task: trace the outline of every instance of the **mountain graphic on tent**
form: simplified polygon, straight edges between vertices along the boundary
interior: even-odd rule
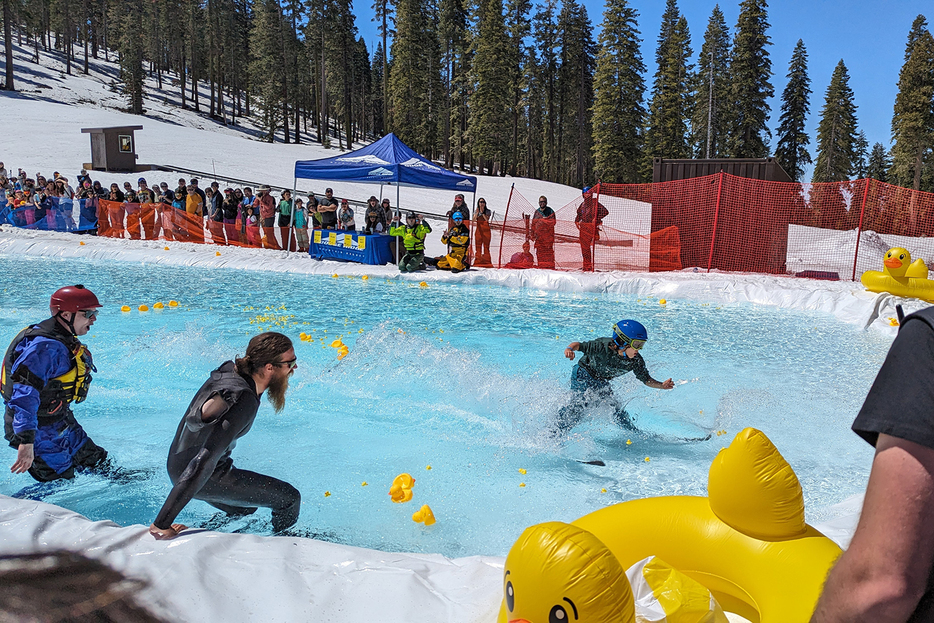
[[[342,156],[337,158],[337,161],[348,163],[362,163],[370,165],[386,165],[391,163],[375,155],[362,155],[360,156]]]

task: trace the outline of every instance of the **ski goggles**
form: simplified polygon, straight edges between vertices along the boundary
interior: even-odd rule
[[[620,348],[632,348],[638,351],[642,349],[646,345],[647,340],[642,340],[636,339],[630,340],[616,336],[614,339]]]
[[[99,313],[99,309],[91,309],[89,310],[81,310],[81,312],[85,317],[85,318],[89,320],[95,320]]]

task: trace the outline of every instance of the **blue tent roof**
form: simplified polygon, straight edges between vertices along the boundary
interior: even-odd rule
[[[360,149],[346,154],[318,160],[297,161],[295,165],[295,178],[353,182],[388,183],[470,192],[476,192],[476,177],[463,175],[444,169],[415,152],[391,133],[381,139]]]

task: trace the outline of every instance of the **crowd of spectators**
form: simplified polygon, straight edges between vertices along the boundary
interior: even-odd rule
[[[49,179],[41,174],[31,177],[21,169],[13,176],[0,161],[0,222],[11,222],[20,227],[65,230],[77,230],[109,236],[151,240],[158,239],[205,242],[205,229],[214,243],[309,251],[309,229],[358,231],[366,235],[393,235],[393,220],[401,225],[401,214],[393,209],[389,199],[368,198],[359,221],[347,198],[336,198],[331,187],[322,196],[293,197],[292,191],[284,189],[276,200],[269,186],[249,187],[221,187],[216,180],[202,190],[198,178],[179,178],[174,188],[164,181],[150,186],[144,177],[138,178],[135,189],[129,181],[105,187],[82,169],[76,177],[76,187],[56,170]],[[521,252],[513,254],[506,266],[513,268],[555,268],[555,213],[543,195],[534,214],[526,216],[526,239]],[[450,247],[471,243],[451,242],[448,234],[462,225],[472,234],[473,249],[464,256],[475,266],[492,266],[490,252],[492,214],[484,198],[478,198],[473,224],[464,195],[458,194],[446,214],[448,225],[441,238]],[[593,254],[607,210],[586,187],[575,218],[584,271],[594,271]],[[79,216],[74,216],[75,202],[79,202]],[[455,223],[454,214],[461,216],[461,224]],[[393,252],[395,262],[400,260],[399,253]],[[274,228],[280,229],[278,240]]]
[[[348,198],[336,198],[329,187],[321,197],[309,192],[306,198],[294,197],[292,191],[284,190],[275,199],[269,186],[249,187],[221,187],[217,181],[202,189],[199,180],[179,178],[173,187],[164,181],[150,185],[145,177],[139,177],[135,187],[128,181],[104,186],[83,169],[76,177],[76,187],[56,170],[50,179],[41,174],[31,177],[21,169],[12,176],[0,161],[0,218],[21,227],[81,231],[114,237],[152,240],[157,239],[204,242],[206,229],[214,243],[280,248],[271,228],[285,228],[294,233],[294,246],[300,251],[309,251],[309,229],[359,231],[366,235],[389,235],[394,220],[399,221],[400,213],[393,210],[390,200],[371,196],[363,208],[360,224]],[[477,209],[475,265],[490,265],[491,213],[484,198],[479,198]],[[470,222],[470,212],[463,194],[457,194],[447,214],[448,226],[441,238],[447,243],[449,232]],[[75,206],[80,214],[73,217]]]

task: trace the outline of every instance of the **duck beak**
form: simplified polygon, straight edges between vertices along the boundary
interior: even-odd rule
[[[530,623],[528,620],[524,619],[511,619],[507,622],[510,623]]]
[[[902,263],[899,259],[895,258],[892,258],[884,260],[884,265],[888,268],[892,269],[901,267]]]

